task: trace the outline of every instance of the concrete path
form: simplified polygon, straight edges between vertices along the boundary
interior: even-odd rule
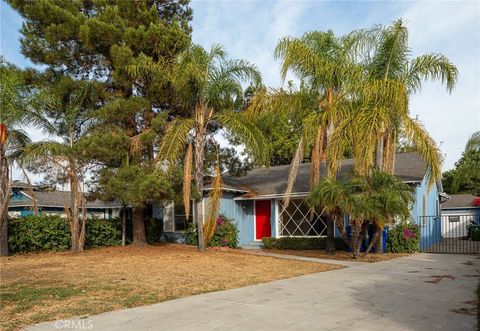
[[[475,294],[480,266],[480,256],[417,254],[409,257],[304,276],[236,289],[194,296],[148,306],[110,312],[80,320],[45,323],[29,327],[28,330],[47,330],[72,329],[72,325],[86,329],[107,331],[112,330],[279,330],[431,330],[474,330],[476,326],[475,307]]]
[[[312,262],[328,264],[332,264],[339,265],[345,267],[354,267],[362,265],[368,264],[370,263],[364,262],[360,262],[344,260],[325,259],[309,257],[305,257],[292,255],[273,253],[267,252],[260,250],[256,250],[246,251],[245,252],[256,255],[266,256],[279,258],[284,259],[298,260]]]

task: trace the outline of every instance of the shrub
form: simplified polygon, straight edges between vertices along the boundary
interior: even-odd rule
[[[9,234],[8,239],[9,251],[12,253],[21,253],[43,251],[55,251],[66,250],[70,248],[70,241],[71,237],[69,225],[67,220],[58,216],[39,215],[37,216],[32,215],[30,216],[9,220]],[[88,219],[86,223],[86,238],[85,247],[109,246],[121,244],[121,221],[118,220]]]
[[[318,250],[325,249],[326,245],[326,237],[314,237],[310,238],[300,237],[287,237],[275,238],[267,237],[262,239],[262,242],[265,249],[270,249],[274,248],[288,250]],[[335,238],[335,246],[337,250],[345,250],[347,246],[342,238]]]
[[[112,246],[121,245],[121,220],[115,219],[111,220],[99,219],[88,219],[86,223],[86,247]]]
[[[411,223],[401,223],[395,227],[390,229],[388,233],[387,240],[387,252],[398,253],[410,253],[414,252],[419,251],[420,247],[420,231],[418,225]]]
[[[208,245],[212,247],[223,247],[238,248],[238,231],[234,221],[227,217],[220,215],[217,220],[217,225],[213,236]],[[186,236],[186,240],[187,244],[192,245],[198,245],[198,237],[197,228],[196,224],[191,224],[187,230]]]

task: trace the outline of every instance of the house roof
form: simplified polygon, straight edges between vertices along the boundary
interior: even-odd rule
[[[256,195],[282,195],[286,190],[290,165],[284,165],[280,166],[275,166],[267,168],[255,168],[247,172],[246,176],[240,177],[234,177],[227,175],[223,177],[223,182],[225,187],[234,188],[256,193]],[[426,172],[425,164],[419,154],[415,152],[397,154],[395,160],[395,174],[405,182],[411,182],[418,183],[422,181]],[[292,194],[309,192],[310,172],[310,163],[304,163],[299,166],[296,180],[293,187]],[[341,161],[341,166],[337,178],[344,178],[353,172],[353,167],[354,163],[353,159],[345,159]],[[325,173],[325,161],[321,165],[321,174]]]
[[[475,208],[480,208],[480,206],[474,206],[473,203],[475,196],[474,196],[470,194],[456,194],[454,195],[450,195],[450,199],[445,202],[441,205],[442,209],[446,209]]]
[[[70,195],[70,191],[34,191],[34,197],[37,201],[37,205],[40,207],[53,207],[64,208],[64,203],[70,204],[71,199]],[[96,200],[90,201],[87,200],[87,208],[113,208],[123,206],[118,201],[104,202],[100,200]],[[10,200],[9,207],[22,207],[26,206],[30,207],[32,204],[31,199],[28,192],[24,192],[25,199],[17,200]]]

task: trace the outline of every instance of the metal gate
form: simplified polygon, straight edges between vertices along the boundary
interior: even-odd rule
[[[421,239],[420,248],[422,252],[439,253],[470,254],[480,254],[480,241],[474,240],[478,238],[472,238],[472,232],[469,226],[480,224],[480,214],[472,215],[462,214],[464,215],[443,215],[442,217],[432,216],[420,216],[419,221]]]

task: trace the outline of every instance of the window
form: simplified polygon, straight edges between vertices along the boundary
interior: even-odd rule
[[[188,222],[187,222],[184,205],[179,203],[175,203],[174,206],[174,213],[175,231],[179,231],[186,230],[188,226],[192,221],[192,213],[193,205],[191,205]]]
[[[303,199],[292,199],[286,209],[282,201],[279,201],[279,236],[326,236],[326,224],[322,218],[321,218],[319,213],[311,209]]]

